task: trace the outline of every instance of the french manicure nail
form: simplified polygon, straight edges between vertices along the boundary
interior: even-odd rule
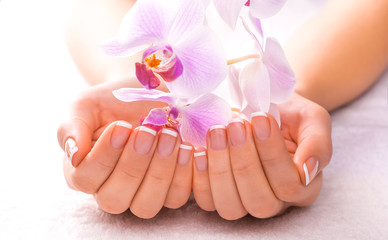
[[[223,125],[214,125],[209,129],[210,133],[210,144],[212,149],[215,150],[222,150],[226,149],[227,145],[226,135],[225,126]]]
[[[303,165],[304,172],[305,174],[306,186],[313,180],[316,175],[318,171],[319,163],[317,159],[313,157],[310,157]]]
[[[153,129],[143,126],[141,126],[138,131],[135,141],[134,147],[136,152],[141,155],[145,155],[146,154],[150,151],[154,141],[154,139],[156,135],[156,131]]]
[[[127,141],[131,130],[132,129],[132,125],[129,123],[122,121],[118,121],[112,132],[111,139],[111,146],[114,148],[119,149],[123,148]]]
[[[165,157],[166,157],[170,156],[173,151],[174,150],[177,136],[178,135],[177,132],[166,128],[163,128],[161,132],[162,133],[160,136],[157,149],[160,156]]]
[[[239,118],[235,118],[235,119],[230,120],[228,126],[228,134],[230,137],[231,144],[234,146],[241,146],[245,141],[245,131],[244,122],[243,120]]]
[[[194,157],[197,169],[199,170],[197,171],[203,172],[207,171],[207,163],[206,152],[204,151],[202,152],[196,152],[194,153]]]
[[[193,147],[189,145],[181,144],[180,147],[180,149],[178,157],[178,164],[183,166],[184,165],[188,163],[191,157],[191,154]]]
[[[257,139],[261,141],[264,141],[268,139],[270,135],[270,125],[269,120],[266,113],[262,112],[256,112],[251,115],[253,130],[254,128],[254,134]]]
[[[68,138],[65,144],[65,152],[67,156],[69,163],[73,166],[74,166],[72,162],[74,154],[79,150],[75,142],[72,138]]]

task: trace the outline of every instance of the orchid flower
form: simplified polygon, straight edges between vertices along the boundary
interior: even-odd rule
[[[143,125],[150,124],[148,125],[165,126],[175,128],[179,131],[181,136],[184,141],[187,141],[197,147],[206,146],[206,135],[208,130],[211,126],[219,124],[226,125],[232,114],[229,105],[222,99],[210,93],[205,94],[191,102],[180,98],[172,94],[156,90],[152,90],[133,88],[124,88],[113,91],[113,93],[116,98],[125,102],[130,102],[143,100],[152,101],[164,102],[168,104],[168,107],[164,108],[158,108],[152,109],[148,115],[144,120]]]
[[[111,41],[103,46],[106,53],[113,56],[128,56],[145,49],[141,63],[136,63],[136,76],[145,88],[153,89],[159,86],[160,80],[164,80],[168,88],[175,96],[188,98],[192,98],[211,91],[227,76],[226,55],[210,29],[203,25],[205,10],[203,3],[199,0],[142,0],[137,2],[124,18],[120,26],[117,39]]]
[[[243,68],[240,73],[233,65],[229,70],[229,79],[231,86],[233,100],[242,108],[243,113],[248,116],[257,111],[267,112],[274,116],[280,125],[280,116],[276,104],[281,104],[288,100],[293,92],[296,81],[294,74],[287,60],[284,52],[281,46],[275,39],[271,38],[266,39],[264,52],[258,39],[248,25],[243,21],[244,26],[251,35],[256,44],[257,57]],[[254,21],[253,24],[260,32],[260,21]]]
[[[245,6],[249,7],[249,12],[253,17],[261,19],[270,17],[276,14],[285,4],[286,0],[212,0],[219,14],[224,21],[225,21],[233,30],[235,26],[239,15],[240,15],[241,9]],[[204,0],[206,5],[209,0],[208,0]]]

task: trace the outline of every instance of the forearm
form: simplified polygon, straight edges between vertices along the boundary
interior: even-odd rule
[[[127,76],[134,72],[134,58],[114,58],[106,55],[101,49],[101,44],[110,39],[116,36],[120,23],[123,17],[135,2],[135,0],[78,0],[74,10],[67,23],[65,31],[66,42],[70,53],[76,65],[87,82],[92,85],[100,83],[116,77]]]
[[[384,0],[377,0],[372,3],[368,0],[348,0],[336,1],[330,1],[325,9],[315,18],[299,30],[290,41],[285,50],[298,80],[296,91],[302,95],[320,104],[328,110],[332,110],[353,100],[367,89],[379,76],[388,64],[388,2]]]

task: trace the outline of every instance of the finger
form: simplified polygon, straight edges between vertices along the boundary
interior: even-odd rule
[[[130,207],[131,202],[143,179],[153,155],[157,144],[156,131],[152,129],[143,126],[135,129],[131,135],[123,151],[115,168],[109,177],[101,187],[95,196],[97,202],[102,210],[115,214],[124,212]]]
[[[305,114],[298,129],[298,133],[295,137],[298,147],[295,153],[294,161],[297,166],[301,181],[306,185],[309,185],[318,173],[329,164],[332,153],[331,130],[331,122],[329,114],[324,109],[317,109],[315,113]]]
[[[113,123],[107,127],[98,140],[91,151],[86,156],[77,168],[73,168],[65,161],[65,171],[69,177],[67,178],[71,183],[76,189],[86,193],[96,193],[101,186],[109,176],[115,167],[131,132],[132,125],[124,121],[119,121]]]
[[[154,217],[163,207],[174,173],[176,165],[180,143],[180,138],[176,137],[179,135],[175,130],[163,128],[159,135],[158,145],[149,167],[143,181],[136,194],[130,206],[130,210],[137,216],[146,219]]]
[[[245,209],[253,216],[260,218],[266,218],[274,216],[280,212],[281,212],[284,206],[283,202],[277,199],[272,190],[268,182],[259,158],[252,135],[250,124],[238,118],[232,120],[227,127],[231,164],[234,177],[240,197]]]
[[[182,206],[186,203],[190,196],[192,183],[192,163],[193,147],[188,144],[180,144],[179,152],[175,171],[172,182],[168,191],[164,206],[175,209]]]
[[[95,109],[97,109],[94,105],[94,103],[88,99],[80,98],[71,105],[70,112],[70,119],[60,125],[57,131],[57,136],[58,142],[61,147],[65,152],[65,154],[69,162],[75,167],[77,167],[85,156],[89,153],[92,147],[92,139],[93,133],[97,128],[99,124],[99,120],[96,116]]]
[[[276,196],[281,200],[287,202],[301,202],[312,193],[306,190],[299,177],[298,171],[289,154],[285,145],[284,140],[277,123],[275,119],[265,113],[260,112],[252,114],[252,129],[257,150],[264,170],[268,180]]]
[[[209,178],[208,171],[208,162],[205,149],[203,148],[198,148],[194,153],[193,172],[193,194],[195,199],[197,203],[200,208],[206,211],[214,211],[215,209],[214,203],[211,191]]]
[[[232,220],[240,218],[246,215],[247,211],[245,210],[240,198],[231,168],[229,154],[226,131],[224,125],[216,125],[211,127],[208,133],[207,142],[209,165],[209,177],[212,194],[215,206],[219,215],[225,219]]]

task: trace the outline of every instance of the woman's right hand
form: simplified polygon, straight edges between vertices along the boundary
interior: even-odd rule
[[[159,103],[141,102],[127,103],[121,102],[113,96],[112,91],[119,88],[128,87],[128,81],[121,82],[111,82],[93,87],[82,94],[72,105],[69,119],[58,128],[58,141],[65,153],[63,161],[65,178],[68,185],[73,189],[94,195],[99,207],[104,211],[115,214],[125,212],[129,207],[136,216],[143,218],[150,218],[156,215],[162,207],[177,208],[186,203],[191,191],[192,167],[192,147],[188,144],[182,144],[177,132],[172,129],[164,129],[158,133],[152,129],[145,127],[132,128],[139,123],[140,117],[147,114],[150,109],[163,106]]]

